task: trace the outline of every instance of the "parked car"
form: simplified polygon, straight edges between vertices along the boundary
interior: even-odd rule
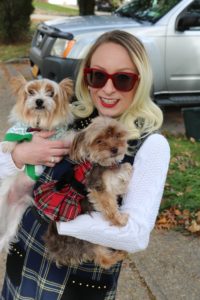
[[[147,1],[133,0],[117,9],[112,15],[100,16],[79,16],[44,22],[39,25],[34,35],[30,51],[30,61],[32,69],[32,73],[34,77],[40,76],[59,81],[65,77],[76,78],[77,69],[81,60],[84,56],[85,51],[91,46],[99,35],[106,31],[117,29],[125,30],[135,35],[141,40],[145,47],[150,58],[153,70],[154,78],[153,91],[154,99],[158,104],[165,105],[179,105],[190,104],[195,105],[200,104],[200,0],[179,0],[169,1],[157,0]]]

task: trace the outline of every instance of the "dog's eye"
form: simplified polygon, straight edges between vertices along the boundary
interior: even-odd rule
[[[97,141],[96,139],[96,144],[101,144],[103,142],[101,141],[103,140],[99,139]]]
[[[50,90],[52,91],[47,91],[47,95],[50,97],[53,97],[54,95],[54,91]]]
[[[36,92],[32,89],[29,89],[28,91],[29,95],[34,95],[35,93]]]

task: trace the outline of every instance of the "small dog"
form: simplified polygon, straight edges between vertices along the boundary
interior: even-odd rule
[[[34,131],[45,130],[55,130],[55,139],[62,138],[66,133],[69,124],[74,120],[70,108],[70,99],[72,95],[73,87],[72,81],[69,79],[65,79],[58,84],[55,82],[47,79],[35,80],[27,82],[23,76],[20,76],[13,78],[12,83],[15,94],[18,95],[17,100],[10,114],[9,119],[15,125],[6,133],[5,138],[7,141],[2,142],[2,152],[11,152],[14,148],[22,136],[22,139],[32,136]],[[10,244],[14,239],[15,235],[22,216],[27,207],[32,204],[32,198],[31,196],[32,188],[35,182],[32,176],[28,177],[24,172],[20,171],[13,176],[11,176],[2,181],[0,188],[0,253],[3,249],[8,253]],[[43,170],[43,166],[34,166],[34,176],[39,176]]]
[[[131,164],[127,163],[119,164],[122,160],[127,151],[128,132],[124,128],[118,121],[107,117],[96,117],[87,128],[76,134],[71,147],[69,155],[70,159],[79,162],[87,160],[92,162],[93,168],[86,177],[86,186],[88,193],[86,200],[88,203],[87,211],[95,210],[101,212],[105,218],[115,225],[120,226],[126,225],[128,219],[128,215],[119,211],[117,197],[126,193],[132,169]],[[108,248],[71,237],[58,235],[55,221],[52,221],[49,226],[44,238],[49,256],[58,266],[63,265],[77,265],[83,262],[92,261],[104,268],[108,269],[114,264],[125,258],[127,252]]]

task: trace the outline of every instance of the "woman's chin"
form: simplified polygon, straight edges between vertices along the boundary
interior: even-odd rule
[[[96,107],[100,115],[111,117],[115,117],[120,115],[119,111],[118,106],[117,104],[113,105],[102,105],[102,101],[101,103],[98,103],[98,105]]]

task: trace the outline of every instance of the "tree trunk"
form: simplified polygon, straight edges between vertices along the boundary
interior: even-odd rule
[[[79,10],[79,15],[94,15],[95,1],[96,0],[78,0]]]

